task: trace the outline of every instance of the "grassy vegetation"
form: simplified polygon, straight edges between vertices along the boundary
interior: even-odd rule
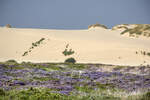
[[[72,63],[68,64],[68,67],[72,69],[82,70],[83,69],[87,68],[87,66],[83,64],[70,64]]]
[[[7,61],[6,60],[5,64],[10,65],[14,65],[18,64],[17,61],[16,61],[12,59]]]
[[[104,96],[99,95],[95,96],[97,95],[93,95],[89,94],[80,96],[78,95],[74,95],[73,93],[69,95],[65,95],[64,93],[64,95],[53,91],[54,90],[48,89],[41,89],[31,88],[27,90],[13,91],[3,91],[1,88],[0,92],[1,90],[0,94],[1,92],[0,96],[0,100],[120,100],[119,98],[107,95],[108,96],[102,95]],[[88,88],[87,91],[89,91]]]
[[[100,24],[97,23],[89,26],[88,27],[89,30],[91,27],[95,27],[93,28],[97,27],[101,27],[105,29],[109,29],[104,25]]]
[[[109,94],[109,95],[104,92],[102,93],[97,90],[98,91],[93,91],[92,89],[84,87],[77,87],[76,89],[80,91],[79,94],[81,95],[76,95],[73,93],[68,94],[70,95],[62,94],[61,94],[57,91],[51,89],[41,88],[31,88],[33,87],[30,88],[26,90],[19,90],[5,91],[2,89],[0,89],[0,100],[150,100],[150,92],[148,92],[142,95],[137,95],[125,97],[117,97]],[[87,94],[83,94],[82,91],[87,92],[89,93]]]
[[[150,25],[148,24],[136,24],[136,27],[132,28],[127,28],[122,32],[120,33],[123,34],[128,33],[131,35],[129,36],[139,35],[137,36],[142,35],[148,37],[150,37]]]
[[[136,82],[140,82],[138,86],[142,86],[140,84],[145,85],[149,82],[149,76],[142,76],[143,80],[147,80],[143,83],[143,82],[140,77],[140,76],[134,74],[128,73],[120,75],[122,76],[109,72],[105,72],[97,71],[97,69],[90,69],[95,66],[97,68],[104,67],[104,65],[97,64],[97,65],[80,64],[64,63],[36,63],[26,62],[18,63],[14,60],[10,60],[3,63],[0,63],[1,76],[0,83],[1,87],[0,88],[0,100],[150,100],[150,92],[145,93],[141,91],[141,93],[136,93],[132,94],[132,91],[126,91],[131,88],[133,87],[131,86],[127,87],[129,85]],[[127,66],[112,66],[113,67],[111,68],[121,69],[125,69],[129,67]],[[12,67],[16,70],[11,70],[8,68]],[[107,65],[107,67],[112,67],[108,65]],[[134,92],[136,92],[135,89]],[[146,54],[148,53],[147,51]],[[136,76],[138,77],[133,77]],[[139,89],[138,87],[136,88]]]

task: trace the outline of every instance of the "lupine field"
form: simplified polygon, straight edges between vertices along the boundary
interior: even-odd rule
[[[8,61],[0,63],[0,100],[150,100],[150,66],[117,66],[113,65],[95,64],[78,64],[56,63],[34,63],[26,62],[18,63],[13,60]]]

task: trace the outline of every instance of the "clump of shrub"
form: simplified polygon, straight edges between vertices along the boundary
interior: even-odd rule
[[[74,63],[72,64],[76,63],[76,60],[75,59],[71,57],[71,58],[66,59],[65,62],[66,63]]]
[[[66,56],[68,56],[74,54],[75,52],[71,49],[68,50],[69,44],[67,44],[65,49],[62,53]]]
[[[69,46],[69,44],[67,44],[65,50],[61,53],[65,56],[69,56],[75,53],[76,52],[71,49],[68,50]],[[76,60],[75,59],[71,57],[72,58],[67,58],[65,61],[65,63],[76,63]]]
[[[140,51],[141,55],[148,56],[150,56],[150,52],[142,51]],[[136,54],[139,54],[138,50],[137,52],[136,50]]]
[[[66,56],[74,54],[74,51],[71,49],[67,50],[66,48],[62,53]]]
[[[32,43],[32,47],[29,48],[29,50],[24,52],[22,56],[27,56],[29,52],[33,51],[31,50],[35,48],[33,47],[36,47],[40,45],[45,39],[46,38],[41,38],[40,40],[34,43]]]
[[[22,56],[24,56],[28,55],[28,51],[25,51]]]
[[[6,63],[8,64],[15,65],[13,64],[18,64],[17,61],[16,61],[12,59],[11,60],[7,60]]]
[[[101,27],[105,29],[108,29],[106,26],[98,23],[94,24],[93,24],[89,26],[88,27],[89,30],[91,27],[95,27],[93,28],[97,27]]]
[[[41,38],[40,40],[34,43],[32,43],[32,48],[36,47],[41,44],[41,42],[45,40],[45,38]]]
[[[150,52],[148,52],[147,55],[150,56]]]
[[[5,28],[6,27],[7,28],[11,28],[12,26],[10,24],[6,24]]]

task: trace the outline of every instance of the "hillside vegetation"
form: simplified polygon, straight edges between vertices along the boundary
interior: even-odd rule
[[[108,29],[105,25],[96,23],[96,24],[89,25],[88,28],[89,29],[93,27],[93,28],[98,27],[105,28],[103,29]]]
[[[130,37],[131,36],[134,37],[141,36],[150,37],[150,24],[124,24],[122,25],[118,25],[112,28],[114,30],[118,30],[119,29],[123,30],[121,33],[122,35],[128,33]]]
[[[60,63],[37,63],[25,62],[19,63],[14,60],[9,60],[5,62],[0,62],[0,100],[150,100],[150,66],[118,66],[99,64],[82,64]]]

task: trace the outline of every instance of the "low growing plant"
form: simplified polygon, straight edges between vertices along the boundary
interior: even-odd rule
[[[71,57],[71,58],[66,59],[65,62],[66,63],[74,63],[72,64],[76,63],[76,60],[75,59]]]

